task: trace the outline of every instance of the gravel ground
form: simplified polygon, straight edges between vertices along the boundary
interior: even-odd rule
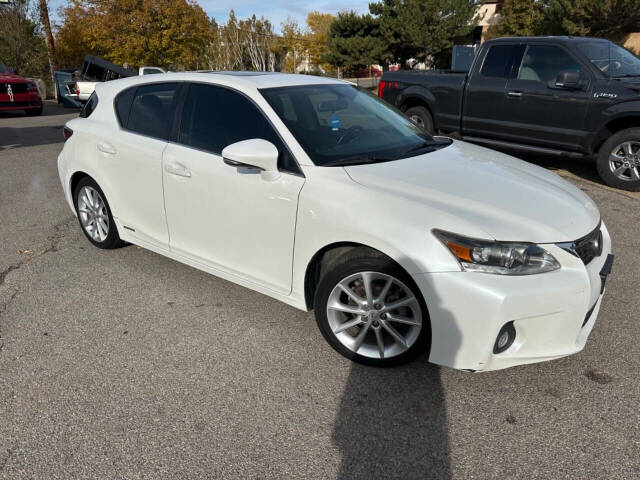
[[[640,478],[640,302],[639,217],[640,197],[601,187],[588,162],[530,158],[567,176],[596,201],[613,238],[616,261],[598,321],[584,352],[565,359],[480,375],[433,367],[423,359],[393,370],[367,368],[346,362],[323,341],[310,313],[301,312],[264,296],[134,246],[114,251],[97,250],[87,242],[63,199],[56,168],[63,123],[77,114],[49,103],[42,118],[0,114],[0,479],[178,478],[433,479],[623,479]]]

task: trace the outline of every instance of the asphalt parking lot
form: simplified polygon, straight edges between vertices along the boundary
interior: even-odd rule
[[[640,196],[601,187],[589,163],[554,159],[530,159],[561,172],[595,199],[612,235],[616,261],[597,324],[584,352],[567,359],[476,375],[432,366],[423,359],[395,369],[377,369],[351,364],[337,354],[323,341],[312,316],[261,295],[134,246],[108,252],[91,247],[63,199],[55,162],[62,145],[62,124],[77,114],[49,102],[42,117],[0,114],[0,479],[163,479],[167,478],[378,479],[631,479],[640,477]]]

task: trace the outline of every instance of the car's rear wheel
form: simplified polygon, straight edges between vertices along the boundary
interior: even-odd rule
[[[378,366],[390,366],[404,363],[426,351],[429,345],[430,327],[426,306],[418,289],[409,275],[394,261],[376,251],[365,248],[356,248],[344,254],[331,264],[325,267],[316,292],[315,303],[316,319],[321,332],[330,345],[345,357],[360,363]]]
[[[90,242],[97,247],[103,249],[111,249],[118,248],[124,245],[118,234],[117,230],[109,205],[103,192],[94,180],[89,177],[84,177],[78,183],[75,188],[74,195],[74,201],[79,222],[85,235]]]
[[[404,112],[409,118],[412,122],[419,126],[431,134],[435,134],[435,131],[431,114],[428,109],[422,106],[417,106],[409,108]]]
[[[630,128],[616,133],[603,143],[600,149],[597,160],[598,172],[607,185],[626,190],[635,191],[640,191],[640,128]]]

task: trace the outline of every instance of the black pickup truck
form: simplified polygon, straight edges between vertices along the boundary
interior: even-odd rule
[[[628,51],[607,40],[575,37],[520,37],[491,40],[481,45],[469,72],[432,71],[406,71],[384,72],[379,85],[379,96],[402,110],[415,122],[432,132],[457,133],[462,139],[499,148],[579,157],[597,154],[597,168],[602,179],[610,186],[640,192],[640,60]]]

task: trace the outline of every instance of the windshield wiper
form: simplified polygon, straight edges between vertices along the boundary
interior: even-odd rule
[[[349,157],[332,160],[321,165],[324,166],[349,166],[367,164],[386,162],[391,161],[397,159],[394,157],[372,157],[360,155]]]
[[[402,153],[399,158],[405,157],[410,154],[424,149],[428,149],[427,153],[435,150],[442,147],[450,145],[452,142],[451,138],[446,140],[442,140],[424,141],[419,144],[412,147]]]

